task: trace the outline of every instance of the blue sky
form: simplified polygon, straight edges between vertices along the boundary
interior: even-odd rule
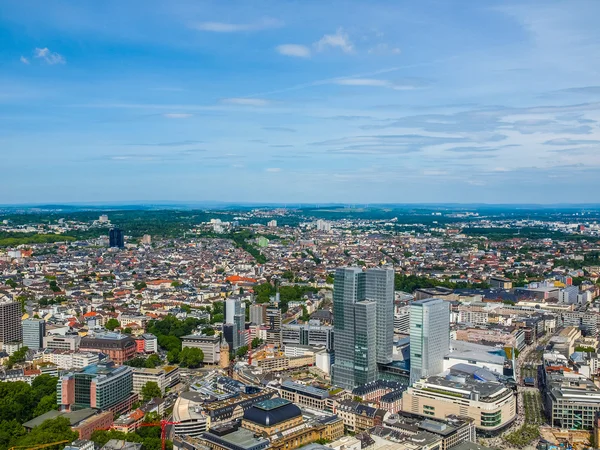
[[[598,202],[600,158],[600,1],[587,1],[382,1],[268,1],[31,1],[4,3],[0,15],[0,95],[1,203],[133,201],[328,202],[366,203],[451,202],[521,203]]]

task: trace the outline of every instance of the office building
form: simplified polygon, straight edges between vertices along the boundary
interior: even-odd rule
[[[40,319],[27,319],[22,322],[23,338],[23,345],[29,348],[29,349],[38,350],[43,347],[43,343],[45,335],[45,321]]]
[[[591,380],[582,377],[564,376],[560,373],[553,373],[546,370],[546,386],[544,402],[546,410],[550,418],[550,425],[557,428],[566,429],[585,429],[589,430],[593,428],[596,415],[600,413],[600,390]]]
[[[6,301],[0,300],[0,344],[4,345],[5,344],[22,341],[22,323],[21,321],[22,307],[20,302],[16,302],[9,300]]]
[[[333,350],[334,340],[334,326],[319,325],[319,321],[310,321],[306,324],[283,324],[281,332],[283,344],[287,345],[294,344],[317,346],[323,346],[329,351]]]
[[[81,340],[81,336],[77,334],[70,334],[65,336],[59,335],[49,335],[44,338],[44,347],[48,349],[57,350],[62,350],[75,351],[79,348]]]
[[[392,360],[393,339],[394,283],[394,270],[390,268],[384,269],[373,268],[366,271],[365,299],[376,303],[376,362],[379,364],[389,364]]]
[[[143,387],[149,382],[155,382],[158,386],[163,394],[164,394],[166,386],[166,380],[165,373],[164,369],[160,368],[133,368],[133,392],[140,394]]]
[[[334,385],[351,390],[356,386],[377,380],[377,364],[391,363],[393,347],[394,273],[392,269],[371,269],[364,271],[360,267],[336,269],[333,298],[334,307],[335,363],[332,368]]]
[[[242,305],[241,299],[237,298],[228,298],[225,302],[225,324],[229,325],[233,325],[231,333],[232,333],[231,342],[233,350],[235,351],[246,344],[245,321],[245,309]]]
[[[181,337],[182,343],[182,348],[197,348],[201,349],[204,355],[204,364],[218,364],[220,360],[220,352],[221,342],[220,336],[190,335]]]
[[[250,322],[254,325],[261,325],[265,323],[266,311],[266,304],[254,304],[250,306]]]
[[[282,343],[282,327],[281,310],[277,307],[268,307],[266,310],[267,338],[266,341],[268,344],[272,344],[281,347]]]
[[[116,364],[121,364],[135,357],[137,347],[134,339],[127,335],[111,332],[97,333],[92,336],[87,336],[81,339],[80,350],[90,352],[101,352],[108,355]]]
[[[410,382],[413,383],[423,378],[439,374],[443,371],[444,356],[449,352],[449,338],[450,316],[449,303],[443,300],[433,298],[416,301],[411,304],[410,319]]]
[[[57,386],[58,402],[62,409],[73,410],[83,408],[91,408],[102,409],[120,413],[129,411],[132,405],[138,398],[138,394],[132,394],[133,388],[133,373],[132,368],[125,366],[116,367],[112,362],[87,366],[80,370],[66,374],[61,377]]]
[[[112,228],[109,232],[109,246],[112,247],[120,248],[124,248],[124,231],[118,228]]]

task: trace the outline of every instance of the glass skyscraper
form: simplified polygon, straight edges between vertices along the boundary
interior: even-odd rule
[[[37,350],[43,348],[43,339],[45,335],[45,321],[41,319],[28,318],[30,319],[23,320],[22,324],[23,336],[23,345],[30,349]]]
[[[392,361],[393,331],[394,272],[391,268],[364,270],[360,267],[338,268],[335,274],[333,300],[334,305],[335,361],[333,368],[333,383],[341,388],[350,389],[377,379],[377,363],[386,364]]]
[[[450,331],[450,312],[449,303],[440,299],[432,298],[413,302],[410,311],[410,380],[411,384],[423,378],[439,374],[443,371],[443,357],[449,351]]]

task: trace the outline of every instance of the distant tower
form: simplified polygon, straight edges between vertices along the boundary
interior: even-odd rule
[[[117,228],[112,228],[109,232],[109,246],[111,247],[124,248],[124,233],[121,229]]]
[[[229,350],[230,348],[228,344],[224,339],[221,344],[220,351],[220,356],[219,367],[224,370],[227,370],[229,366],[230,360],[230,354]]]

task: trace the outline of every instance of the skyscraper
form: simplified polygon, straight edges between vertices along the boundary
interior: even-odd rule
[[[393,327],[394,269],[371,269],[364,271],[358,267],[336,269],[333,298],[334,307],[335,361],[333,368],[333,383],[338,386],[349,389],[377,379],[377,364],[386,364],[392,361]]]
[[[23,345],[30,349],[37,350],[43,347],[43,339],[45,335],[45,321],[41,319],[34,319],[30,318],[25,320],[22,322],[23,336]]]
[[[376,302],[376,362],[379,364],[387,364],[392,362],[393,343],[394,297],[394,270],[390,268],[382,269],[373,268],[366,271],[366,290],[365,299]]]
[[[112,247],[123,248],[124,246],[124,233],[121,229],[117,228],[112,228],[109,232],[109,246]]]
[[[411,303],[410,318],[410,384],[420,379],[438,374],[443,371],[443,359],[449,348],[450,311],[448,302],[440,299],[431,298]]]
[[[235,351],[246,344],[245,335],[245,310],[242,306],[241,300],[238,298],[227,298],[225,305],[225,323],[233,325],[232,332],[232,349]]]
[[[0,343],[5,344],[22,341],[21,302],[5,301],[0,300]]]

